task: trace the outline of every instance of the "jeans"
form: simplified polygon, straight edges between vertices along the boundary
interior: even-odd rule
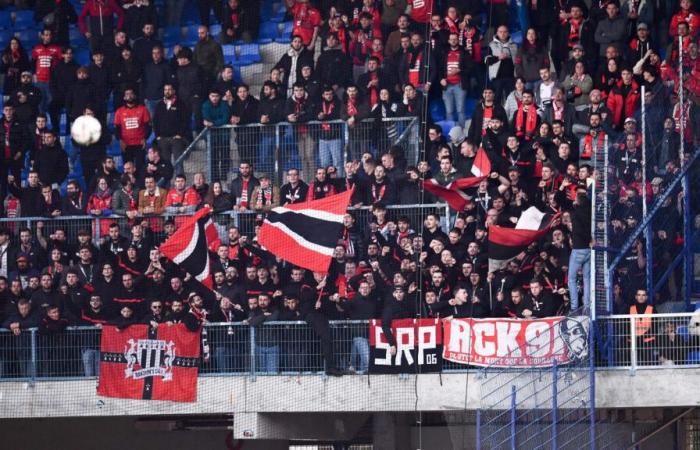
[[[583,277],[583,302],[584,306],[590,306],[590,257],[591,253],[590,249],[572,249],[568,266],[568,284],[572,311],[579,307],[579,295],[577,283],[577,274],[579,269],[582,269]]]
[[[363,373],[368,370],[369,358],[369,350],[368,339],[363,337],[354,337],[350,358],[350,365],[354,367],[358,373]]]
[[[83,349],[82,354],[83,365],[84,369],[84,373],[86,377],[90,377],[99,376],[100,356],[100,351],[96,349]]]
[[[460,127],[464,127],[466,120],[464,109],[466,94],[459,83],[455,84],[450,84],[442,91],[442,96],[446,112],[446,120],[453,120],[455,110],[457,114],[457,120]]]
[[[52,96],[51,95],[48,82],[42,82],[36,81],[35,85],[41,92],[42,96],[41,101],[39,105],[39,111],[44,114],[48,114],[48,107],[51,101]],[[52,123],[52,127],[54,126]]]
[[[319,149],[320,167],[327,167],[332,164],[337,169],[339,176],[343,174],[344,164],[342,156],[342,143],[340,139],[329,140],[319,139]]]
[[[279,346],[275,345],[273,346],[267,346],[255,345],[256,352],[257,372],[271,373],[274,374],[279,372]]]
[[[151,100],[146,99],[144,102],[147,109],[151,118],[152,121],[154,119],[156,107],[158,103],[161,100]]]

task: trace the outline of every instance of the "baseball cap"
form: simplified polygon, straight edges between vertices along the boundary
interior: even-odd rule
[[[647,24],[642,22],[637,25],[637,30],[648,30],[648,28]]]

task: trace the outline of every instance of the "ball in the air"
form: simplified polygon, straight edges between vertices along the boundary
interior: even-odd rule
[[[95,143],[100,140],[101,132],[101,124],[95,117],[83,115],[77,118],[73,123],[71,129],[71,137],[77,144],[87,146]]]

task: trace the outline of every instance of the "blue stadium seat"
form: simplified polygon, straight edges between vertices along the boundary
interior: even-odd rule
[[[276,42],[285,43],[289,43],[291,40],[291,36],[293,28],[293,22],[286,22],[281,25],[283,25],[279,35],[275,40]]]
[[[245,65],[257,63],[261,61],[260,53],[258,44],[244,44],[238,47],[238,59],[242,65]]]
[[[190,25],[187,29],[184,40],[186,44],[190,45],[194,45],[198,40],[198,26],[196,25]]]
[[[37,30],[24,30],[16,33],[16,35],[21,42],[24,47],[29,53],[33,47],[39,42],[39,38]]]
[[[263,44],[270,43],[278,37],[279,33],[279,24],[272,22],[263,22],[260,27],[258,37],[258,43]]]
[[[465,117],[470,118],[473,114],[477,103],[476,99],[471,97],[467,97],[465,101]]]
[[[429,103],[429,108],[430,116],[434,122],[444,121],[446,117],[444,105],[441,98],[432,99]]]
[[[209,28],[210,34],[215,37],[219,35],[222,31],[222,28],[221,24],[212,24]]]
[[[37,29],[37,24],[34,20],[34,10],[23,10],[15,12],[14,29],[17,30]]]
[[[163,41],[165,46],[173,45],[179,43],[182,38],[182,32],[180,26],[171,26],[165,28],[163,32]]]
[[[274,22],[280,23],[283,22],[286,16],[286,9],[285,4],[281,3],[279,4],[275,4],[277,5],[273,8],[276,12],[271,16],[270,20]]]
[[[692,351],[687,353],[687,363],[690,364],[700,364],[700,352],[696,351]]]
[[[90,63],[91,57],[89,49],[85,48],[78,48],[80,49],[76,49],[74,56],[75,61],[82,66],[84,65],[88,65]]]
[[[444,120],[435,123],[441,127],[443,136],[445,136],[449,141],[449,132],[456,124],[457,123],[451,120]]]
[[[516,45],[521,46],[523,41],[524,36],[522,31],[516,31],[511,34],[511,38]]]
[[[12,22],[11,13],[8,11],[0,11],[0,28],[3,30],[9,30],[13,27]]]
[[[0,31],[0,47],[3,49],[7,46],[14,35],[14,33],[10,30],[4,30]]]

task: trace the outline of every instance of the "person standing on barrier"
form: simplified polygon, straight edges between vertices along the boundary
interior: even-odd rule
[[[239,126],[234,128],[236,149],[231,148],[234,152],[228,159],[223,160],[219,176],[222,179],[227,178],[231,165],[231,161],[244,160],[252,160],[258,151],[259,137],[259,127],[242,127],[245,125],[256,124],[259,120],[259,102],[254,96],[250,95],[249,88],[247,84],[240,84],[236,90],[236,95],[231,104],[231,115],[230,124]]]
[[[320,165],[323,167],[333,165],[339,168],[342,175],[343,159],[343,152],[341,136],[341,124],[323,123],[317,126],[318,131],[319,155]],[[326,86],[323,90],[321,99],[315,106],[313,114],[313,118],[322,122],[336,121],[340,119],[340,114],[342,107],[340,101],[335,95],[332,87]]]
[[[286,120],[292,124],[294,135],[296,139],[299,158],[302,166],[302,175],[304,179],[309,180],[313,177],[313,171],[316,164],[315,143],[309,127],[303,123],[313,119],[313,104],[309,101],[303,82],[296,82],[293,86],[293,92],[291,97],[287,101],[285,107]]]
[[[585,188],[581,189],[577,189],[576,198],[573,204],[573,212],[571,213],[572,225],[572,248],[568,265],[568,287],[570,295],[571,305],[571,311],[574,312],[579,308],[580,302],[578,285],[577,283],[578,271],[581,270],[583,281],[583,306],[587,308],[591,307],[590,300],[590,280],[591,276],[590,271],[591,247],[591,201],[588,197]]]
[[[369,108],[368,103],[361,99],[359,90],[356,85],[352,84],[347,86],[342,107],[340,114],[342,119],[346,122],[348,129],[348,159],[358,159],[367,149],[368,129],[361,123],[369,114]]]

